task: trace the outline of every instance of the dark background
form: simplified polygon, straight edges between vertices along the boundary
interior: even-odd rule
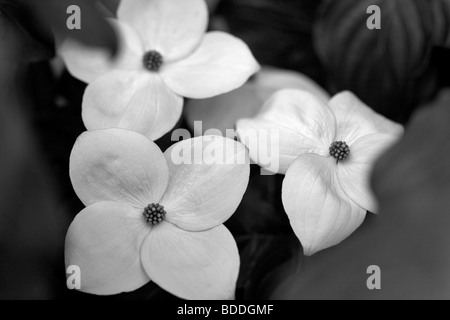
[[[81,118],[81,99],[86,85],[64,72],[60,74],[54,72],[49,61],[54,57],[54,42],[47,23],[53,19],[57,27],[65,15],[64,1],[39,1],[40,7],[27,0],[13,1],[0,0],[1,95],[0,106],[0,299],[177,299],[151,283],[134,292],[110,297],[97,297],[66,289],[63,250],[65,233],[71,220],[84,207],[73,191],[68,174],[69,156],[76,137],[85,130]],[[411,117],[419,107],[434,104],[437,95],[450,84],[449,30],[450,6],[446,0],[244,0],[220,0],[211,7],[211,28],[221,27],[243,39],[261,64],[300,72],[308,75],[332,94],[344,90],[351,90],[376,111],[409,127]],[[281,202],[282,176],[260,176],[258,168],[254,166],[248,190],[237,212],[226,224],[236,238],[241,254],[241,270],[237,291],[237,299],[296,298],[364,298],[352,285],[339,290],[332,277],[325,279],[321,274],[346,275],[352,282],[353,257],[368,252],[367,243],[377,243],[375,239],[382,237],[385,241],[374,251],[385,252],[386,241],[400,241],[389,239],[403,230],[406,246],[410,245],[408,224],[403,223],[393,232],[371,214],[360,229],[339,248],[328,250],[309,260],[302,257],[301,245],[293,233]],[[435,145],[431,130],[420,133],[426,124],[414,126],[414,139],[392,156],[388,154],[377,170],[389,173],[402,156],[425,148],[431,160],[434,154],[442,153],[448,138]],[[108,28],[100,25],[96,8],[80,0],[84,22],[97,26],[94,34],[64,34],[64,26],[57,29],[65,36],[80,37],[83,41],[115,48],[114,37]],[[373,4],[380,5],[382,12],[382,30],[368,30],[366,8]],[[428,181],[430,165],[425,166],[422,158],[410,168],[413,172],[423,170],[424,184],[433,188],[435,182]],[[420,257],[420,251],[430,248],[426,246],[413,254],[420,263],[439,263],[428,257]],[[376,194],[388,199],[382,206],[388,213],[394,201],[381,191]],[[170,134],[156,142],[164,150],[170,146]],[[446,119],[446,99],[439,101],[443,114],[435,119]],[[404,201],[395,208],[396,213],[409,213]],[[447,208],[442,198],[428,199],[442,208]],[[380,174],[375,181],[379,185],[385,184],[387,174]],[[426,285],[417,284],[413,290],[427,294]],[[393,268],[400,268],[412,261],[399,261]],[[443,139],[448,132],[438,130],[435,135]],[[381,253],[375,257],[384,261],[389,258]],[[447,179],[438,188],[448,190]],[[445,131],[448,121],[437,127]],[[421,276],[427,276],[432,270],[426,269]],[[406,294],[404,285],[397,295]],[[182,118],[178,127],[187,127]],[[367,232],[381,227],[383,232]],[[114,1],[104,0],[114,8]],[[403,247],[397,254],[408,250]]]

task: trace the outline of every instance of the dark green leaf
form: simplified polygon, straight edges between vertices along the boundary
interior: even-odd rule
[[[229,31],[241,38],[249,45],[254,55],[261,64],[275,66],[281,68],[298,71],[306,74],[320,83],[321,77],[321,68],[313,47],[312,38],[312,30],[316,9],[322,0],[222,0],[217,10],[217,14],[223,17],[229,26]]]

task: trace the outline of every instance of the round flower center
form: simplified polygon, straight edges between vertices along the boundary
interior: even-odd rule
[[[330,151],[330,155],[334,157],[337,161],[338,162],[343,160],[347,158],[350,154],[350,149],[346,142],[341,141],[337,141],[332,143],[329,149]]]
[[[143,215],[147,223],[151,225],[156,225],[160,223],[165,219],[166,213],[163,206],[162,205],[152,203],[152,204],[148,205],[144,210]]]
[[[143,61],[144,67],[150,71],[155,72],[159,71],[159,70],[162,65],[164,61],[163,57],[159,52],[155,51],[149,51],[144,54]]]

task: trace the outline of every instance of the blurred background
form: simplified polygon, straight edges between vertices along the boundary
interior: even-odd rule
[[[294,86],[299,77],[309,77],[331,95],[343,90],[351,90],[374,110],[406,126],[407,132],[403,140],[379,160],[373,174],[373,186],[381,205],[380,216],[369,215],[363,226],[355,234],[340,245],[310,258],[303,258],[301,245],[293,233],[281,202],[282,176],[260,176],[258,167],[253,167],[251,181],[243,201],[235,215],[226,224],[236,238],[241,255],[241,268],[236,299],[409,299],[450,298],[450,235],[448,231],[450,210],[450,95],[446,89],[450,83],[450,0],[209,0],[211,30],[225,30],[243,39],[264,68],[241,89],[218,98],[202,101],[186,101],[185,114],[177,126],[192,130],[193,120],[203,120],[209,127],[228,128],[236,119],[254,114],[267,96],[279,87]],[[0,299],[177,299],[151,283],[134,292],[110,297],[97,297],[67,289],[64,265],[64,237],[70,222],[83,207],[73,191],[68,174],[69,156],[76,138],[85,130],[81,118],[81,101],[86,85],[70,76],[55,54],[54,34],[60,38],[73,37],[90,45],[107,47],[113,54],[116,49],[115,33],[101,18],[106,15],[114,15],[119,0],[41,0],[0,0]],[[380,265],[383,271],[383,291],[370,293],[365,286],[367,265]],[[69,32],[66,27],[66,8],[73,3],[79,5],[82,11],[83,30]],[[374,4],[381,8],[381,30],[370,30],[366,27],[367,7]],[[156,142],[165,151],[171,143],[169,134]],[[230,106],[226,120],[223,109]]]

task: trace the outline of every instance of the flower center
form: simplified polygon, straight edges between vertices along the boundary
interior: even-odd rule
[[[159,70],[162,65],[164,61],[163,56],[158,52],[153,50],[145,53],[143,59],[143,64],[146,69],[150,71],[155,72],[159,71]]]
[[[160,223],[165,219],[166,213],[163,206],[156,204],[153,203],[149,205],[144,209],[143,215],[147,223],[151,225],[156,225]]]
[[[350,149],[346,142],[341,141],[337,141],[332,143],[329,149],[330,151],[330,155],[334,157],[337,161],[337,163],[347,158],[350,154]]]

